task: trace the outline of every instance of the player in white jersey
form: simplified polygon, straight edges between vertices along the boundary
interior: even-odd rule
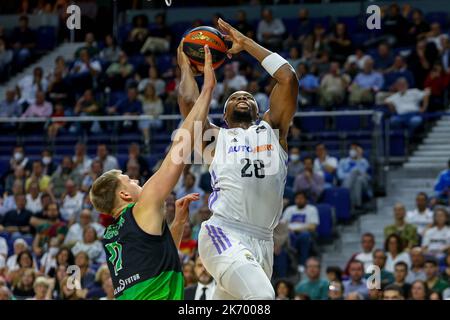
[[[214,299],[275,299],[275,294],[270,281],[273,268],[273,230],[279,222],[282,211],[282,200],[287,170],[287,140],[288,130],[297,106],[298,80],[291,65],[279,55],[268,50],[247,37],[219,18],[219,28],[233,44],[228,52],[229,56],[244,50],[258,60],[266,70],[276,81],[270,97],[270,107],[260,120],[258,106],[253,96],[246,91],[238,91],[230,95],[224,106],[224,118],[228,129],[218,127],[208,122],[204,124],[203,130],[216,138],[213,147],[204,145],[204,149],[211,151],[212,159],[203,159],[210,163],[211,180],[213,191],[209,198],[209,207],[213,214],[211,218],[203,223],[199,235],[199,253],[206,268],[213,276],[217,283]],[[178,61],[182,74],[180,83],[178,100],[182,116],[187,117],[199,91],[194,78],[194,72],[180,46],[178,53]]]

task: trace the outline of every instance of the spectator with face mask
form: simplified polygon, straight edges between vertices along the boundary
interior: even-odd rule
[[[197,284],[190,286],[185,289],[185,300],[212,300],[216,287],[215,281],[211,275],[206,269],[203,264],[201,259],[198,255],[195,260],[195,265],[194,269],[195,275],[198,281]]]
[[[370,182],[370,178],[368,174],[369,166],[369,162],[363,157],[363,150],[357,143],[353,143],[350,145],[349,156],[346,158],[342,158],[339,162],[337,171],[337,175],[342,185],[350,190],[351,202],[354,208],[358,209],[362,208],[363,200],[363,196],[366,195],[371,196]]]
[[[48,149],[44,149],[41,154],[42,157],[43,169],[45,175],[51,176],[56,169],[57,168],[57,164],[54,162],[53,155],[52,151]]]
[[[302,162],[301,159],[300,149],[297,147],[292,147],[290,150],[289,156],[288,169],[288,175],[292,177],[296,177],[298,175],[303,171],[304,167]]]

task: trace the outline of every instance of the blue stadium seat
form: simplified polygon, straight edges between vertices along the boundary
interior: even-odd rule
[[[157,57],[156,60],[157,65],[159,73],[161,74],[169,70],[172,66],[173,55],[168,53],[169,54],[162,54]]]
[[[347,131],[360,130],[361,128],[361,116],[357,115],[343,115],[339,116],[335,117],[336,130],[339,131]]]
[[[331,18],[330,16],[326,16],[324,17],[314,17],[310,18],[310,20],[312,24],[313,28],[316,24],[318,24],[322,25],[325,29],[327,31],[329,31],[331,23]]]
[[[290,186],[288,187],[292,188],[295,180],[295,177],[293,176],[287,175],[286,180],[286,186]]]
[[[337,18],[337,22],[345,24],[347,29],[348,34],[350,35],[358,31],[359,29],[359,16],[343,16]]]
[[[121,25],[118,30],[118,39],[117,39],[120,45],[121,44],[125,43],[128,37],[128,35],[131,31],[133,27],[131,23],[129,23],[127,24]]]
[[[328,204],[317,204],[316,207],[318,211],[319,215],[319,224],[317,228],[317,233],[319,237],[320,240],[331,240],[332,238],[333,225],[332,206]]]
[[[430,12],[426,14],[425,15],[425,20],[430,23],[436,22],[440,24],[441,28],[443,29],[447,26],[448,22],[448,13],[446,12]]]
[[[338,187],[329,188],[324,190],[323,197],[323,203],[329,204],[335,208],[336,217],[338,221],[347,222],[351,219],[351,211],[350,194],[348,188]]]
[[[403,130],[402,130],[396,129],[398,130],[391,130],[391,132],[389,138],[389,155],[392,156],[405,156],[406,154],[406,143],[405,134]]]
[[[52,26],[42,26],[37,29],[37,50],[42,51],[47,51],[51,50],[55,47],[56,43],[56,28]]]
[[[303,132],[307,132],[316,133],[325,130],[325,117],[321,116],[309,116],[305,117],[301,117],[300,119],[300,123],[301,127],[300,128]],[[302,111],[306,112],[323,111],[323,108],[319,108],[315,107],[317,108],[306,108]]]

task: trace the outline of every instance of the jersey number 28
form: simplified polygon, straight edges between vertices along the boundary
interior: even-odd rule
[[[241,170],[241,177],[252,177],[254,172],[256,178],[263,178],[265,177],[264,166],[264,162],[261,160],[255,160],[254,159],[253,164],[251,160],[247,158],[243,158],[240,163],[244,165],[242,169]],[[253,165],[254,169],[253,171],[251,167]]]

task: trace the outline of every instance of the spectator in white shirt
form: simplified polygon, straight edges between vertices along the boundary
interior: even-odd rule
[[[431,228],[425,231],[424,236],[422,242],[422,246],[426,253],[434,256],[438,258],[443,257],[445,253],[450,247],[450,228],[447,224],[448,220],[448,214],[447,210],[443,207],[439,207],[434,210],[434,226]]]
[[[0,237],[0,258],[2,255],[4,259],[6,259],[8,255],[8,245],[6,239],[1,236]]]
[[[75,147],[75,155],[73,156],[74,170],[78,175],[82,176],[86,174],[90,169],[90,167],[92,160],[87,156],[86,151],[86,146],[83,142],[78,142]]]
[[[286,208],[280,222],[287,223],[290,233],[290,242],[292,246],[298,250],[298,261],[300,266],[304,266],[309,255],[313,236],[319,224],[319,217],[317,209],[315,206],[308,204],[306,193],[300,191],[295,194],[295,204]]]
[[[431,227],[433,223],[433,217],[434,215],[432,210],[427,207],[428,201],[428,197],[426,193],[420,192],[416,197],[416,209],[407,212],[406,222],[414,225],[417,227],[417,231],[420,236],[423,237],[425,230]]]
[[[185,300],[212,300],[216,288],[216,284],[214,279],[204,266],[199,256],[196,256],[195,263],[194,272],[198,280],[198,283],[189,287],[185,288]]]
[[[6,264],[7,268],[9,272],[19,269],[19,266],[17,262],[17,258],[19,255],[21,253],[28,250],[28,246],[27,242],[23,239],[19,238],[14,241],[13,246],[14,253],[12,255],[8,257]]]
[[[237,73],[236,66],[235,64],[227,64],[224,68],[223,92],[223,96],[227,97],[235,91],[244,90],[247,88],[248,81],[245,77]]]
[[[325,188],[332,187],[335,182],[336,175],[336,171],[338,166],[338,162],[337,158],[328,155],[327,149],[323,143],[318,143],[315,149],[316,157],[314,161],[314,173],[320,173],[324,176],[325,182]]]
[[[28,192],[26,195],[26,209],[30,211],[34,215],[42,211],[41,195],[42,195],[39,191],[39,186],[38,182],[34,181],[32,182],[31,182],[28,188]]]
[[[142,93],[144,93],[145,90],[148,84],[152,84],[154,87],[157,96],[161,96],[165,93],[166,83],[159,76],[158,71],[156,67],[150,67],[149,70],[149,77],[141,80],[138,85],[138,91]]]
[[[411,134],[412,132],[421,125],[423,120],[421,114],[427,111],[429,102],[430,92],[429,90],[409,89],[409,85],[407,79],[402,77],[397,80],[395,84],[396,89],[396,93],[388,97],[385,102],[395,115],[391,117],[390,121],[392,128],[406,126],[409,130]]]
[[[385,265],[385,270],[392,273],[395,271],[395,264],[401,261],[407,264],[409,270],[411,263],[410,257],[408,253],[404,251],[404,246],[400,237],[396,234],[392,234],[386,238],[385,243],[385,248],[384,248],[387,257]]]
[[[72,245],[78,241],[81,241],[83,237],[83,231],[85,227],[90,226],[94,228],[99,239],[103,237],[103,234],[105,229],[102,225],[98,223],[93,221],[92,216],[92,211],[89,209],[83,209],[80,214],[79,218],[79,222],[73,224],[69,229],[64,241],[64,245]]]
[[[40,91],[46,92],[48,88],[48,82],[43,76],[43,70],[40,66],[33,69],[33,75],[26,75],[23,79],[19,81],[17,87],[20,97],[19,103],[23,104],[24,103],[30,105],[35,103],[36,95],[37,92]]]
[[[286,30],[284,24],[280,19],[274,18],[271,9],[264,9],[262,12],[262,19],[259,23],[257,29],[257,40],[264,46],[271,48],[276,48],[280,46],[283,39],[283,36]]]
[[[61,213],[61,218],[65,221],[73,221],[76,217],[76,216],[81,210],[83,205],[84,197],[84,193],[79,191],[74,181],[69,179],[66,183],[65,186],[66,189],[65,194],[62,200],[62,203],[60,211]]]
[[[116,157],[109,155],[108,149],[106,145],[104,144],[99,144],[97,148],[97,157],[94,159],[97,159],[101,161],[103,165],[103,172],[107,172],[107,171],[115,169],[119,169],[119,165]]]
[[[79,59],[75,61],[75,62],[71,71],[72,73],[77,75],[90,74],[94,76],[95,76],[100,73],[102,69],[101,65],[97,60],[93,60],[90,58],[88,50],[84,49],[82,49],[79,54]]]
[[[106,258],[102,243],[97,239],[97,234],[95,229],[90,226],[86,226],[83,231],[83,237],[81,241],[78,241],[72,249],[72,253],[76,256],[78,253],[83,252],[87,253],[89,260],[95,263],[104,263],[106,260]]]
[[[375,246],[375,238],[373,234],[371,233],[364,233],[361,238],[361,246],[363,251],[358,253],[355,253],[349,260],[346,267],[346,272],[348,275],[348,271],[350,264],[351,261],[356,260],[361,261],[364,265],[364,270],[366,271],[368,267],[372,265],[373,263],[373,254]]]

